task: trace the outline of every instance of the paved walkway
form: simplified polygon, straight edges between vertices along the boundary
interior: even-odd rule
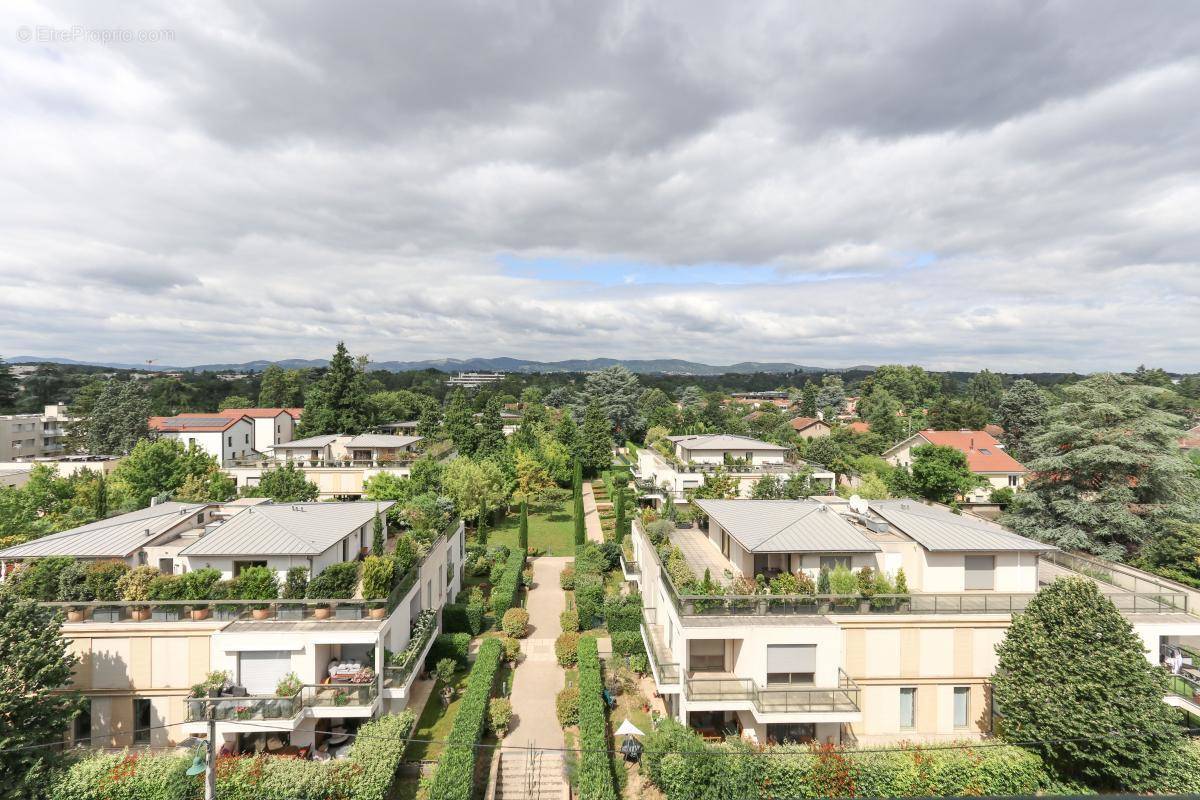
[[[590,482],[583,482],[583,501],[585,516],[585,527],[588,540],[598,543],[603,543],[604,539],[599,514],[592,487]]]
[[[555,703],[557,694],[564,684],[564,674],[555,657],[554,641],[561,632],[559,616],[566,606],[565,594],[559,585],[559,573],[572,559],[564,557],[540,557],[532,560],[534,571],[534,587],[527,596],[526,607],[530,615],[530,634],[521,643],[525,657],[515,671],[511,696],[515,721],[504,741],[505,746],[525,747],[533,745],[551,748],[564,747],[563,734],[557,720]]]

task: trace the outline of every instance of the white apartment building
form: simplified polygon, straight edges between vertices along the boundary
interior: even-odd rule
[[[253,420],[243,414],[230,412],[221,412],[213,414],[184,414],[171,417],[151,417],[148,424],[152,434],[160,438],[171,438],[181,442],[185,448],[194,445],[216,458],[222,466],[237,460],[251,458],[256,451],[254,445],[255,428]]]
[[[996,667],[995,646],[1002,641],[1014,611],[1022,610],[1041,585],[1085,567],[1114,577],[1100,587],[1129,618],[1147,645],[1147,658],[1157,664],[1166,647],[1200,645],[1199,592],[1117,565],[1098,565],[1020,536],[983,519],[910,500],[866,501],[825,498],[800,501],[695,501],[709,519],[705,528],[674,530],[665,546],[678,548],[692,572],[734,587],[737,578],[804,572],[819,588],[822,569],[870,567],[893,580],[902,568],[909,588],[906,593],[870,596],[825,594],[689,596],[674,586],[641,522],[634,522],[632,560],[622,565],[627,576],[637,581],[644,603],[643,633],[656,684],[672,716],[706,733],[737,733],[758,743],[814,740],[848,745],[978,738],[991,733],[990,679]],[[1168,697],[1168,702],[1197,714],[1200,705],[1189,695]]]
[[[93,747],[170,747],[207,731],[206,709],[213,708],[222,753],[271,752],[336,758],[361,720],[402,710],[409,702],[409,691],[440,627],[440,609],[460,590],[464,545],[462,521],[456,520],[431,542],[426,556],[405,575],[397,576],[386,600],[163,601],[62,603],[70,612],[62,630],[80,661],[69,689],[83,693],[88,706],[71,733],[77,742],[91,738]],[[262,562],[282,570],[286,564],[308,565],[319,573],[324,563],[359,557],[364,514],[374,517],[375,503],[251,504],[244,501],[226,505],[167,503],[0,552],[0,558],[10,562],[50,554],[168,566],[162,553],[172,551],[172,565],[181,571],[213,566],[224,571]],[[209,697],[192,689],[217,670],[229,674],[221,694]],[[280,681],[290,676],[295,690],[280,695]]]
[[[737,478],[740,496],[748,497],[754,486],[764,475],[771,474],[784,481],[795,473],[811,470],[810,480],[822,482],[826,488],[832,487],[834,473],[798,460],[790,460],[791,448],[743,436],[726,434],[705,434],[701,435],[666,437],[672,448],[672,456],[665,456],[652,447],[639,448],[633,475],[648,489],[642,495],[656,503],[662,502],[668,494],[675,502],[686,501],[686,491],[703,485],[707,476],[719,469]]]
[[[0,462],[62,456],[65,451],[64,439],[66,435],[66,426],[71,420],[64,404],[45,405],[42,414],[24,414],[0,415]]]
[[[253,425],[252,445],[254,450],[263,453],[270,454],[277,445],[294,440],[295,429],[303,412],[303,408],[229,408],[220,413],[231,415],[242,415],[250,419]]]
[[[446,384],[451,387],[458,387],[475,389],[487,384],[498,382],[505,378],[507,374],[500,372],[464,372],[451,376],[446,380]]]
[[[308,479],[317,485],[320,498],[354,499],[362,496],[364,482],[384,471],[404,477],[410,474],[412,461],[421,455],[417,446],[423,441],[422,437],[384,434],[365,434],[355,435],[329,434],[275,444],[271,458],[250,460],[227,465],[226,472],[233,477],[239,488],[257,486],[264,471],[290,462],[303,471]]]

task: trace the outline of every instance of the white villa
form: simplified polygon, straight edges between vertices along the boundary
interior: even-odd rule
[[[255,425],[253,420],[241,413],[222,412],[211,414],[184,414],[171,417],[151,417],[148,425],[154,437],[175,439],[186,447],[196,446],[213,456],[223,466],[239,459],[253,458],[256,453],[255,444]]]

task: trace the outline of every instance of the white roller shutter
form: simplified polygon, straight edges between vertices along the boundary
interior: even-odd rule
[[[252,694],[274,695],[279,679],[291,671],[291,651],[257,651],[239,653],[239,682]]]
[[[815,644],[781,644],[781,645],[767,645],[767,673],[812,673],[816,672]]]

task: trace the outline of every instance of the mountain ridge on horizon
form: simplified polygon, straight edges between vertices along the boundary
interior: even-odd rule
[[[544,361],[506,357],[474,357],[465,359],[443,358],[412,361],[387,360],[370,362],[370,369],[396,372],[431,369],[447,373],[481,371],[492,371],[522,373],[553,372],[589,372],[620,364],[636,374],[683,374],[706,375],[763,373],[872,371],[874,366],[821,367],[783,362],[765,362],[745,361],[727,365],[712,365],[680,359],[627,359],[603,358]],[[22,355],[3,359],[8,364],[27,364],[50,363],[68,366],[85,366],[160,372],[174,371],[213,372],[232,371],[259,372],[274,364],[287,369],[327,367],[329,359],[263,359],[237,363],[214,363],[183,366],[80,360],[66,358]]]

